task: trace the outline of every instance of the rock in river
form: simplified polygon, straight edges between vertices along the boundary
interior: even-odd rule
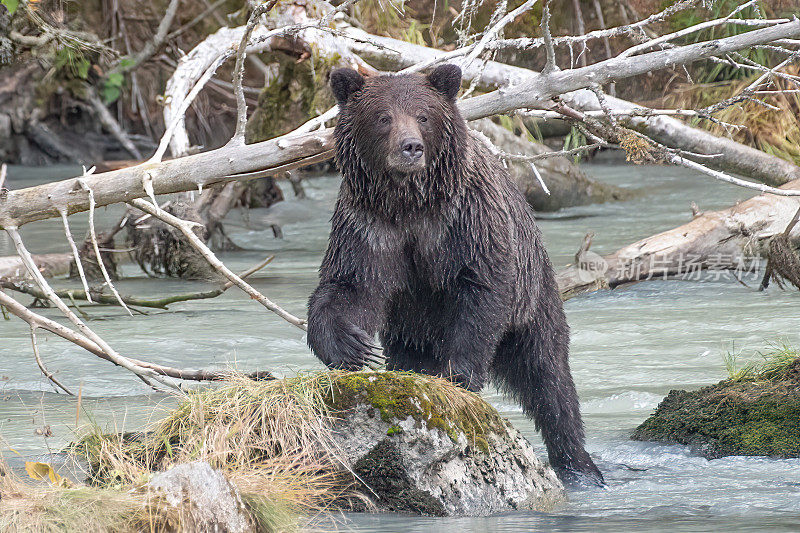
[[[335,380],[331,393],[332,403],[339,413],[340,419],[334,427],[335,440],[347,465],[363,484],[362,493],[380,510],[444,516],[460,515],[479,516],[519,509],[544,509],[563,498],[563,487],[552,469],[536,456],[529,442],[478,395],[454,386],[445,380],[416,374],[391,372],[365,373],[346,374]],[[356,503],[350,507],[356,511],[370,508]]]
[[[658,441],[688,445],[709,458],[737,455],[779,457],[783,458],[800,457],[800,359],[769,364],[767,369],[760,372],[750,372],[696,391],[672,390],[660,404],[654,414],[637,428],[631,438],[637,440]]]

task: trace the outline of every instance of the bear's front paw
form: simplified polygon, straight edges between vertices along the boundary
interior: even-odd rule
[[[365,331],[357,326],[351,324],[340,329],[332,344],[329,360],[326,364],[331,368],[342,369],[352,371],[357,371],[369,364],[381,364],[385,362],[384,356],[380,353],[379,348]]]

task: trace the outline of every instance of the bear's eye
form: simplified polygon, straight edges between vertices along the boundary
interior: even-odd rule
[[[379,118],[379,123],[383,125],[385,125],[389,124],[391,120],[389,116],[387,115],[381,115]]]
[[[427,122],[428,118],[424,115],[420,115],[417,120],[419,121],[417,122],[423,123]]]

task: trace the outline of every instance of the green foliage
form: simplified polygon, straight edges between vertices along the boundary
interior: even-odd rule
[[[586,136],[580,129],[573,125],[570,132],[565,136],[563,150],[571,150],[588,144]],[[581,157],[580,153],[573,156],[574,161],[576,164],[580,162]]]
[[[402,40],[415,44],[423,46],[427,46],[423,32],[430,28],[430,24],[424,24],[414,19],[411,19],[408,28],[402,30]]]
[[[54,67],[58,70],[65,72],[71,77],[83,80],[87,79],[89,70],[91,63],[79,49],[67,46],[59,46],[56,51],[54,63]]]
[[[800,351],[786,343],[775,343],[769,345],[767,351],[755,353],[761,360],[751,360],[739,366],[736,360],[741,356],[741,352],[730,351],[724,356],[726,369],[731,381],[756,381],[771,380],[783,377],[787,371],[800,357]]]
[[[5,6],[11,16],[18,10],[19,0],[0,0],[0,5]]]
[[[112,72],[103,80],[101,93],[103,100],[106,104],[114,103],[121,95],[125,79],[123,74],[116,72]]]

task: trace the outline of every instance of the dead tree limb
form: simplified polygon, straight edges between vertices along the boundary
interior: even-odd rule
[[[153,380],[169,388],[179,390],[177,384],[172,380],[168,380],[150,369],[142,367],[118,353],[71,311],[65,303],[55,293],[36,267],[30,254],[24,245],[17,228],[5,228],[13,242],[29,273],[43,292],[47,295],[48,300],[60,310],[78,329],[81,335],[87,338],[106,354],[109,359],[116,364],[130,371],[147,384],[153,386]]]
[[[132,307],[140,307],[167,310],[168,306],[175,303],[214,298],[219,296],[233,286],[233,282],[229,281],[220,287],[211,290],[154,298],[146,298],[122,295],[121,297],[125,304]],[[63,289],[53,291],[61,298],[67,298],[72,301],[81,300],[106,305],[120,305],[115,295],[103,294],[100,290],[88,290]],[[41,300],[47,300],[47,296],[44,292],[25,280],[15,279],[0,279],[0,287],[29,295]],[[275,256],[270,256],[262,262],[248,270],[239,274],[240,278],[245,279],[254,273],[263,268],[273,260]]]
[[[83,179],[94,192],[97,206],[129,201],[148,195],[194,190],[232,179],[252,179],[263,173],[273,173],[303,166],[332,148],[331,130],[326,129],[299,135],[288,135],[260,143],[244,146],[226,147],[199,154],[157,163],[150,162],[119,170],[87,177]],[[774,40],[800,37],[800,20],[796,20],[722,39],[643,54],[622,60],[616,58],[578,69],[557,71],[547,75],[530,75],[531,71],[517,70],[527,74],[527,78],[513,86],[462,101],[459,108],[468,120],[519,109],[550,106],[550,98],[587,87],[679,64],[683,64]],[[89,200],[74,178],[26,189],[10,191],[0,203],[0,228],[17,227],[33,221],[59,216],[59,209],[68,209],[69,213],[88,210]],[[800,173],[800,168],[783,161],[787,170],[784,176]],[[753,150],[771,162],[781,160]],[[436,54],[435,50],[416,47]],[[498,68],[506,73],[509,67]],[[586,91],[596,100],[592,91]],[[698,130],[688,128],[696,135]]]
[[[64,339],[69,341],[103,359],[115,363],[114,359],[97,344],[88,338],[56,322],[31,311],[11,297],[0,291],[0,306],[4,307],[10,313],[25,321],[30,325],[53,333]],[[132,364],[161,376],[176,379],[198,381],[217,381],[230,378],[233,372],[229,371],[178,369],[131,358],[127,358]],[[264,379],[269,377],[269,372],[261,371],[248,375],[254,379]]]
[[[198,224],[181,219],[170,214],[142,199],[135,199],[130,202],[130,205],[147,213],[180,230],[195,249],[197,249],[210,264],[225,277],[259,303],[291,324],[304,331],[306,330],[306,322],[283,309],[227,268],[194,232],[193,227]]]

